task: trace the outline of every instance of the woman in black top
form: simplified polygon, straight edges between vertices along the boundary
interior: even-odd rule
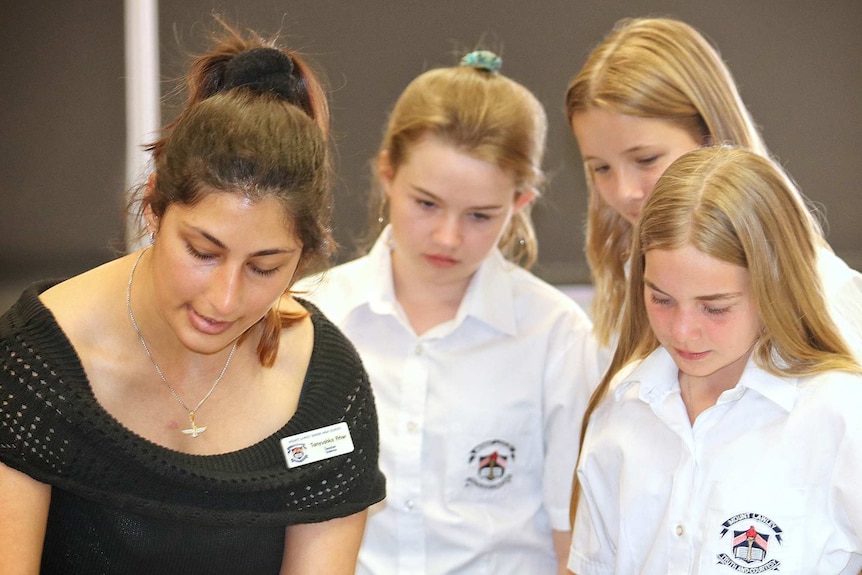
[[[142,193],[140,207],[152,245],[60,283],[33,285],[0,321],[0,573],[16,573],[352,573],[364,527],[366,508],[384,497],[383,479],[377,467],[377,421],[365,371],[351,343],[311,305],[290,296],[294,280],[321,269],[330,256],[331,166],[327,139],[328,111],[321,87],[299,56],[254,36],[247,40],[228,28],[210,53],[192,62],[188,105],[152,146],[155,170]]]

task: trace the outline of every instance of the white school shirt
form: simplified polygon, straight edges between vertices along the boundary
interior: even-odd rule
[[[589,396],[599,380],[597,350],[587,315],[568,296],[508,261],[495,249],[475,273],[455,318],[417,337],[394,296],[387,230],[367,256],[330,270],[308,296],[354,342],[369,374],[377,405],[381,446],[380,466],[387,478],[387,500],[371,508],[359,557],[358,574],[399,575],[444,574],[542,575],[556,573],[557,563],[550,530],[569,531],[568,511],[582,418]]]
[[[862,362],[862,274],[851,268],[840,258],[827,248],[821,247],[818,251],[817,267],[823,286],[824,296],[832,318],[849,347],[858,361]]]
[[[622,369],[612,383],[612,390],[595,412],[586,434],[578,474],[583,490],[579,504],[568,568],[579,575],[640,573],[644,575],[764,573],[777,575],[858,574],[862,565],[862,450],[862,376],[836,371],[803,378],[784,378],[766,373],[750,359],[737,386],[721,394],[716,405],[702,412],[691,426],[680,393],[677,365],[662,347],[643,360]]]

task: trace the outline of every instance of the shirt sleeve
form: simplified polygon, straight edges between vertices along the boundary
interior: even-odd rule
[[[572,541],[567,568],[578,575],[600,575],[612,573],[616,554],[615,546],[607,528],[608,521],[607,512],[612,499],[607,496],[608,501],[598,504],[605,494],[593,488],[593,478],[603,487],[612,482],[604,482],[598,472],[594,473],[589,471],[595,467],[594,462],[590,457],[590,435],[594,430],[591,422],[584,444],[584,459],[578,467],[578,474],[580,493],[573,530]]]
[[[843,402],[843,429],[835,456],[835,463],[832,473],[831,490],[832,508],[835,515],[833,522],[849,541],[850,549],[862,549],[862,498],[859,487],[862,482],[862,459],[859,455],[862,451],[862,419],[858,415],[858,406],[862,400],[862,379],[855,377],[846,385]]]
[[[584,317],[573,313],[566,320],[558,324],[558,329],[552,337],[553,344],[545,371],[544,402],[544,446],[543,495],[545,507],[550,519],[552,530],[570,531],[569,514],[571,486],[578,457],[579,440],[583,416],[590,397],[599,380],[599,348],[592,334],[590,322]]]
[[[862,362],[862,273],[851,268],[833,253],[823,248],[818,257],[818,268],[824,290],[825,300],[830,312],[830,315],[843,338],[858,361]]]

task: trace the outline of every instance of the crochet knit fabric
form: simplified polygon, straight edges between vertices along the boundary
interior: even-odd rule
[[[281,430],[257,444],[226,454],[203,456],[185,454],[156,445],[126,429],[96,402],[77,352],[37,295],[51,284],[30,287],[0,321],[0,461],[54,487],[43,557],[43,574],[57,560],[60,573],[95,573],[106,572],[266,573],[276,561],[275,547],[283,548],[285,525],[323,521],[353,514],[384,498],[384,479],[377,466],[378,450],[377,422],[372,393],[358,354],[344,335],[311,304],[302,302],[311,311],[315,335],[313,351],[296,412]],[[343,421],[347,423],[355,447],[353,452],[288,470],[279,439]],[[268,549],[268,567],[254,567],[249,562],[262,545]]]

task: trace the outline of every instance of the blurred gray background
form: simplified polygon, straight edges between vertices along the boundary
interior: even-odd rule
[[[330,88],[339,177],[336,193],[336,236],[342,246],[339,262],[354,256],[353,239],[361,233],[370,178],[369,161],[376,152],[386,115],[401,90],[414,76],[431,67],[454,64],[461,53],[482,41],[503,54],[503,72],[530,88],[547,107],[550,129],[545,166],[550,182],[534,214],[541,243],[536,274],[560,286],[585,284],[589,278],[583,254],[583,225],[587,197],[580,160],[561,108],[564,89],[591,49],[622,16],[665,15],[681,18],[701,30],[719,47],[771,149],[828,219],[830,244],[853,266],[861,269],[862,163],[857,155],[862,146],[862,2],[843,0],[820,3],[798,0],[696,2],[663,0],[540,1],[504,0],[370,1],[320,0],[162,1],[158,5],[164,123],[176,113],[178,101],[168,97],[191,52],[202,51],[216,11],[233,23],[270,35],[279,31],[288,44],[311,57],[326,76]],[[2,56],[0,67],[0,313],[6,309],[25,285],[38,278],[71,276],[113,258],[123,246],[125,195],[125,93],[123,1],[115,0],[4,0],[0,5]]]

